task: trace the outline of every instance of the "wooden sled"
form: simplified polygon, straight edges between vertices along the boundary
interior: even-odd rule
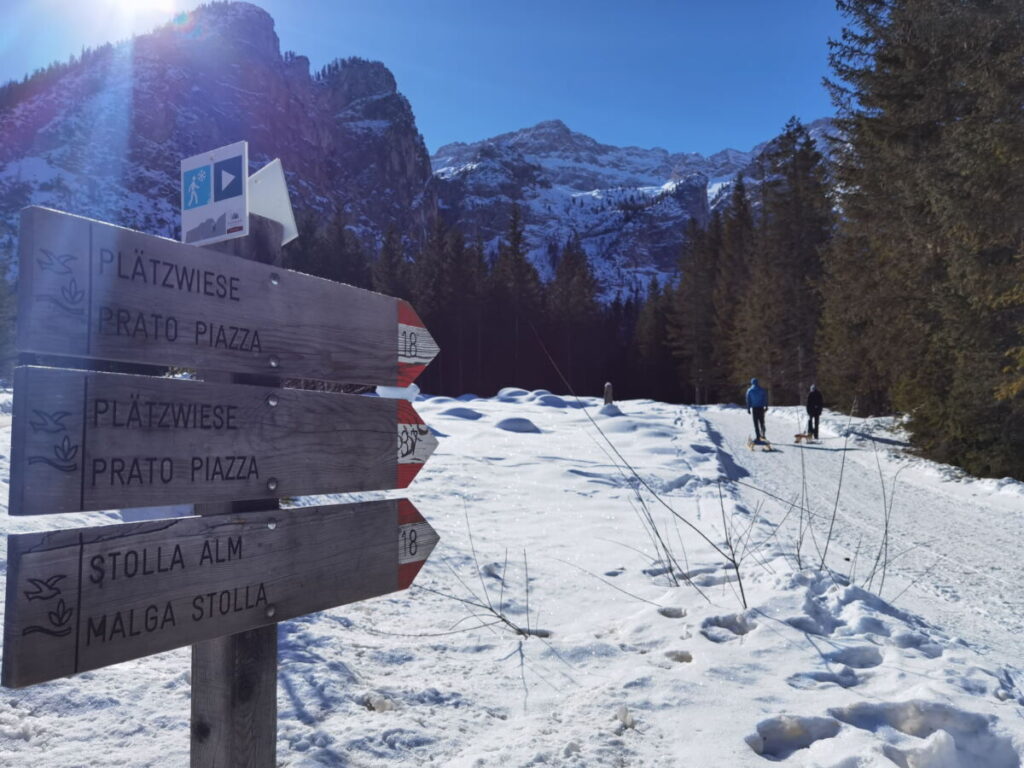
[[[760,446],[764,452],[769,452],[774,450],[770,442],[766,439],[756,439],[748,437],[747,446],[751,451],[755,450],[755,447]]]

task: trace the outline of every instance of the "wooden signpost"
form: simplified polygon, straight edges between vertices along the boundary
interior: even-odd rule
[[[17,347],[21,352],[74,358],[193,368],[205,381],[37,367],[20,367],[15,374],[10,513],[24,515],[192,502],[201,516],[9,536],[2,685],[21,687],[192,644],[192,767],[270,768],[276,764],[276,621],[407,588],[438,541],[437,535],[407,499],[281,510],[277,498],[294,495],[407,487],[438,443],[406,401],[279,388],[283,377],[403,387],[413,381],[439,350],[408,302],[281,269],[273,263],[280,255],[280,225],[255,216],[252,236],[230,242],[235,257],[47,209],[27,207],[21,217]]]
[[[439,349],[408,302],[358,288],[203,249],[57,211],[32,206],[22,212],[19,247],[19,289],[17,345],[20,351],[74,357],[365,384],[407,386],[438,353]]]
[[[7,602],[16,606],[5,621],[3,686],[21,687],[97,668],[407,588],[437,542],[437,535],[408,500],[403,499],[220,516],[182,518],[9,536]]]
[[[407,487],[438,443],[407,401],[351,395],[25,366],[15,372],[10,513],[17,515],[252,499]]]

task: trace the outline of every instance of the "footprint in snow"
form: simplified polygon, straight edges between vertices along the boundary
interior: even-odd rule
[[[866,669],[878,666],[883,662],[882,652],[876,646],[849,646],[826,654],[827,661],[838,663],[854,669]]]
[[[693,661],[693,657],[690,652],[683,650],[671,650],[664,653],[665,657],[672,661],[680,663],[688,663]]]
[[[757,627],[757,623],[740,613],[721,616],[708,617],[702,623],[700,633],[711,642],[720,643],[731,641],[747,634]]]
[[[784,760],[797,751],[808,747],[820,740],[835,737],[841,728],[840,724],[836,719],[830,718],[783,715],[778,717],[767,719],[757,724],[756,732],[746,737],[745,741],[755,753],[770,760]]]
[[[980,766],[987,768],[1020,768],[1020,757],[1010,738],[994,734],[991,730],[995,718],[964,711],[943,703],[919,700],[902,702],[859,702],[849,706],[829,709],[828,714],[842,722],[873,733],[887,743],[883,747],[883,754],[897,765],[937,765],[957,767]],[[907,740],[894,738],[893,730],[923,741],[907,748]]]
[[[838,672],[824,671],[818,671],[795,674],[786,679],[787,684],[796,689],[811,689],[830,684],[845,688],[849,688],[857,685],[861,682],[854,670],[847,666],[843,666]]]
[[[677,619],[683,618],[686,614],[685,609],[673,606],[666,606],[658,609],[658,613],[666,618]]]

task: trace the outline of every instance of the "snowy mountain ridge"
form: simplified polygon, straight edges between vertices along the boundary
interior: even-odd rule
[[[555,252],[574,234],[579,236],[608,298],[641,293],[651,276],[664,280],[674,275],[688,221],[705,224],[712,208],[722,203],[736,173],[747,175],[770,141],[762,142],[748,151],[725,149],[708,157],[695,153],[672,153],[662,148],[618,147],[601,143],[556,119],[473,143],[456,142],[440,147],[431,157],[440,208],[452,224],[459,226],[468,236],[495,245],[507,228],[512,202],[523,210],[529,254],[544,278],[552,276]],[[830,121],[822,118],[807,126],[822,150]]]

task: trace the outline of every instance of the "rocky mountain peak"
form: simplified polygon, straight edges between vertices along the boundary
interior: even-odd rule
[[[584,153],[598,151],[601,147],[595,140],[584,134],[572,131],[563,121],[555,119],[541,122],[531,127],[496,137],[493,141],[505,144],[527,155],[548,155],[558,153]]]
[[[249,141],[250,173],[274,157],[282,158],[297,215],[322,224],[340,213],[368,247],[374,247],[389,227],[414,235],[422,231],[433,208],[430,160],[408,102],[398,91],[394,76],[382,63],[356,59],[336,61],[312,78],[307,57],[281,52],[272,17],[257,6],[243,2],[213,2],[182,15],[152,33],[99,48],[20,83],[0,89],[0,241],[16,234],[17,212],[27,204],[45,205],[157,234],[174,236],[179,222],[178,162],[184,157],[243,139]]]
[[[383,63],[354,57],[336,61],[324,68],[321,77],[321,83],[342,108],[354,102],[364,99],[388,97],[398,93],[397,84],[393,75]]]
[[[251,3],[227,1],[206,3],[187,13],[183,12],[170,22],[152,33],[135,38],[135,42],[147,45],[171,43],[176,46],[194,49],[198,45],[207,48],[214,46],[237,53],[245,51],[260,56],[279,56],[279,40],[276,33],[274,20],[265,10]]]

